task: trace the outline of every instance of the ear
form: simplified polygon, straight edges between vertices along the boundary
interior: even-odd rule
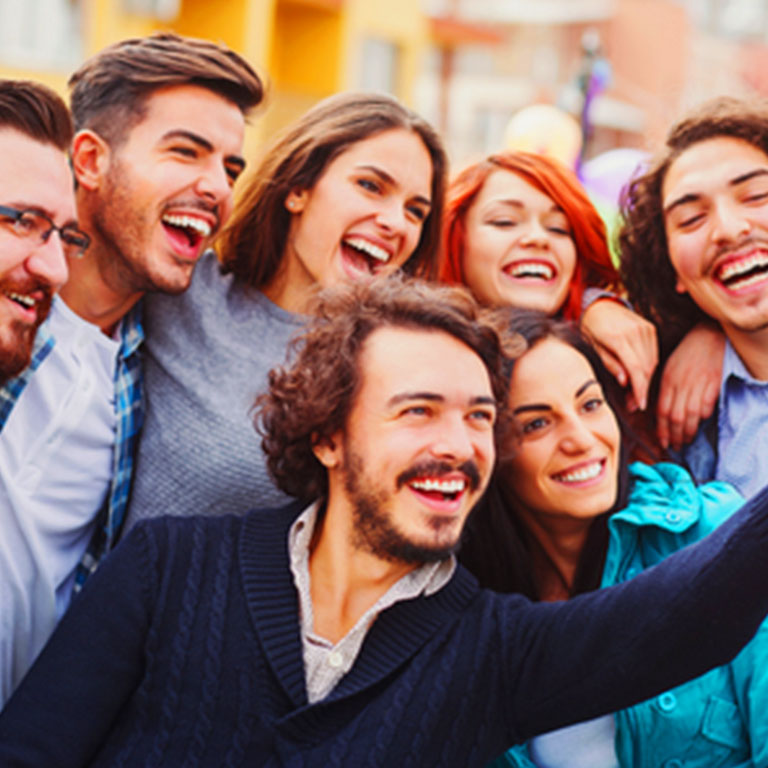
[[[100,135],[89,129],[78,131],[73,140],[72,149],[72,167],[78,185],[88,190],[94,190],[98,189],[108,169],[110,162],[111,150],[108,144]]]
[[[297,189],[290,191],[286,198],[284,204],[289,213],[294,214],[302,212],[306,205],[308,198],[308,190],[300,190]]]
[[[687,291],[685,287],[681,281],[679,277],[678,277],[676,281],[675,288],[676,292],[683,294],[687,293]]]
[[[343,442],[340,433],[336,433],[332,436],[313,441],[312,451],[318,460],[326,469],[331,470],[341,466],[343,462],[342,447]]]

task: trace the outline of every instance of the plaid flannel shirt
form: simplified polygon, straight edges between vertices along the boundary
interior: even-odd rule
[[[108,495],[95,520],[95,529],[85,554],[76,569],[74,590],[78,591],[103,558],[116,543],[124,518],[130,491],[135,451],[144,415],[143,388],[143,373],[140,350],[144,335],[141,319],[142,311],[140,302],[126,314],[120,325],[120,345],[115,373],[115,410],[117,419],[112,478]],[[30,366],[18,377],[6,383],[0,390],[0,430],[1,432],[15,404],[34,372],[53,348],[55,340],[48,330],[46,322],[38,331]]]

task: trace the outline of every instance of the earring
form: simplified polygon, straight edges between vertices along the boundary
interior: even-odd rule
[[[295,206],[295,201],[291,200],[289,201],[288,201],[287,205],[289,209],[293,209]]]

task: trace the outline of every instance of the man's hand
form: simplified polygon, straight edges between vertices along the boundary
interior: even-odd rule
[[[676,451],[695,437],[700,421],[709,417],[712,413],[719,394],[726,338],[720,329],[705,323],[699,323],[687,333],[667,360],[663,371],[657,407],[657,434],[660,444],[666,449],[671,445]]]

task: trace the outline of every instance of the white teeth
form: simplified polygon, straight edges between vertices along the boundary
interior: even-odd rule
[[[718,272],[718,279],[724,282],[733,278],[749,272],[754,269],[759,268],[768,267],[768,255],[761,253],[755,253],[744,259],[729,263],[723,266]],[[739,287],[756,282],[755,277],[762,279],[766,276],[762,274],[757,276],[750,276],[745,283],[739,283]]]
[[[444,481],[436,480],[427,479],[414,481],[410,484],[413,488],[424,491],[439,492],[445,494],[450,494],[459,493],[463,491],[466,485],[465,480],[448,480]]]
[[[191,229],[204,238],[210,236],[212,229],[211,225],[206,221],[192,216],[184,215],[167,214],[163,216],[163,221],[173,226],[178,227]]]
[[[377,260],[385,263],[389,261],[391,254],[383,248],[377,246],[362,238],[350,238],[343,241],[346,245],[363,252]]]
[[[598,460],[588,465],[576,470],[555,475],[555,479],[562,482],[583,482],[594,478],[598,476],[602,470],[603,462]]]
[[[554,276],[554,270],[548,265],[540,263],[529,263],[526,262],[513,265],[510,271],[513,277],[540,277],[550,281]]]
[[[742,280],[737,280],[729,283],[728,288],[736,290],[741,289],[765,281],[767,276],[765,272],[759,272]]]
[[[11,299],[29,308],[34,307],[36,302],[32,297],[26,295],[22,295],[14,292],[8,292],[4,295],[6,295]]]

